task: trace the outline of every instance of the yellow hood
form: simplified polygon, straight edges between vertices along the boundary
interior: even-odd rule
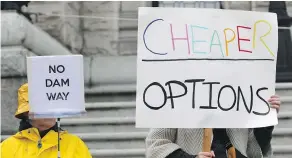
[[[18,90],[18,107],[15,114],[15,117],[20,119],[24,116],[21,115],[27,112],[29,112],[29,108],[28,91],[28,84],[26,83],[22,85]]]

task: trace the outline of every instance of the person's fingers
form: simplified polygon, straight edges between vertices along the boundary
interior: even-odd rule
[[[267,102],[271,102],[269,103],[274,102],[277,101],[275,102],[280,102],[280,98],[278,97],[273,97],[273,96],[267,100],[269,101]]]
[[[273,108],[277,110],[277,112],[279,112],[280,106],[278,105],[271,105],[271,108]]]
[[[272,97],[269,99],[274,100],[280,100],[280,98],[278,97]]]
[[[270,101],[272,102],[268,102],[272,105],[276,105],[280,106],[281,105],[281,101]]]
[[[278,105],[271,105],[271,108],[277,109],[277,110],[281,107]]]
[[[267,100],[280,100],[280,98],[278,97],[272,97]]]
[[[212,156],[211,152],[201,152],[197,155],[208,157],[212,157]]]
[[[279,97],[273,97],[273,96],[267,101],[272,105],[281,105],[281,102]]]
[[[269,98],[279,98],[279,96],[277,95],[273,95]]]
[[[215,158],[215,154],[213,150],[212,152],[211,150],[212,158]]]
[[[212,153],[210,152],[201,152],[198,154],[207,158],[212,158]]]

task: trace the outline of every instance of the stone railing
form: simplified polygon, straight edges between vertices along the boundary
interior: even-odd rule
[[[11,12],[7,11],[1,11],[1,45],[2,47],[17,46],[22,46],[30,50],[36,54],[37,55],[70,55],[71,53],[63,46],[46,32],[30,23],[26,18],[12,11]]]

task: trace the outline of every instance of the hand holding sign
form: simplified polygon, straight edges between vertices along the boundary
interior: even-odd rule
[[[34,115],[33,117],[38,118],[59,118],[73,116],[77,116],[85,113],[84,87],[83,60],[83,56],[79,55],[73,55],[71,56],[47,56],[29,57],[27,58],[28,70],[29,97],[30,103],[30,113]]]
[[[194,158],[215,158],[215,156],[214,152],[210,151],[212,152],[199,152],[197,156]]]

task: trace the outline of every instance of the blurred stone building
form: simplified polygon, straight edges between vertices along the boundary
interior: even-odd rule
[[[34,1],[17,9],[9,4],[13,9],[1,8],[1,54],[1,77],[2,81],[1,90],[2,95],[1,102],[1,124],[3,139],[18,129],[18,121],[12,117],[17,105],[17,88],[26,81],[26,56],[68,54],[84,54],[86,97],[88,116],[85,118],[63,119],[62,124],[64,128],[78,134],[87,143],[95,157],[138,158],[144,157],[144,142],[148,129],[134,129],[135,117],[136,68],[138,7],[175,7],[210,8],[274,12],[278,13],[279,31],[279,48],[277,68],[277,93],[283,98],[282,112],[279,116],[279,123],[274,133],[273,145],[277,158],[292,157],[292,51],[291,32],[292,2],[244,1],[230,1],[226,2],[212,1],[207,2],[199,1],[189,2],[177,1],[121,1],[87,1]]]

